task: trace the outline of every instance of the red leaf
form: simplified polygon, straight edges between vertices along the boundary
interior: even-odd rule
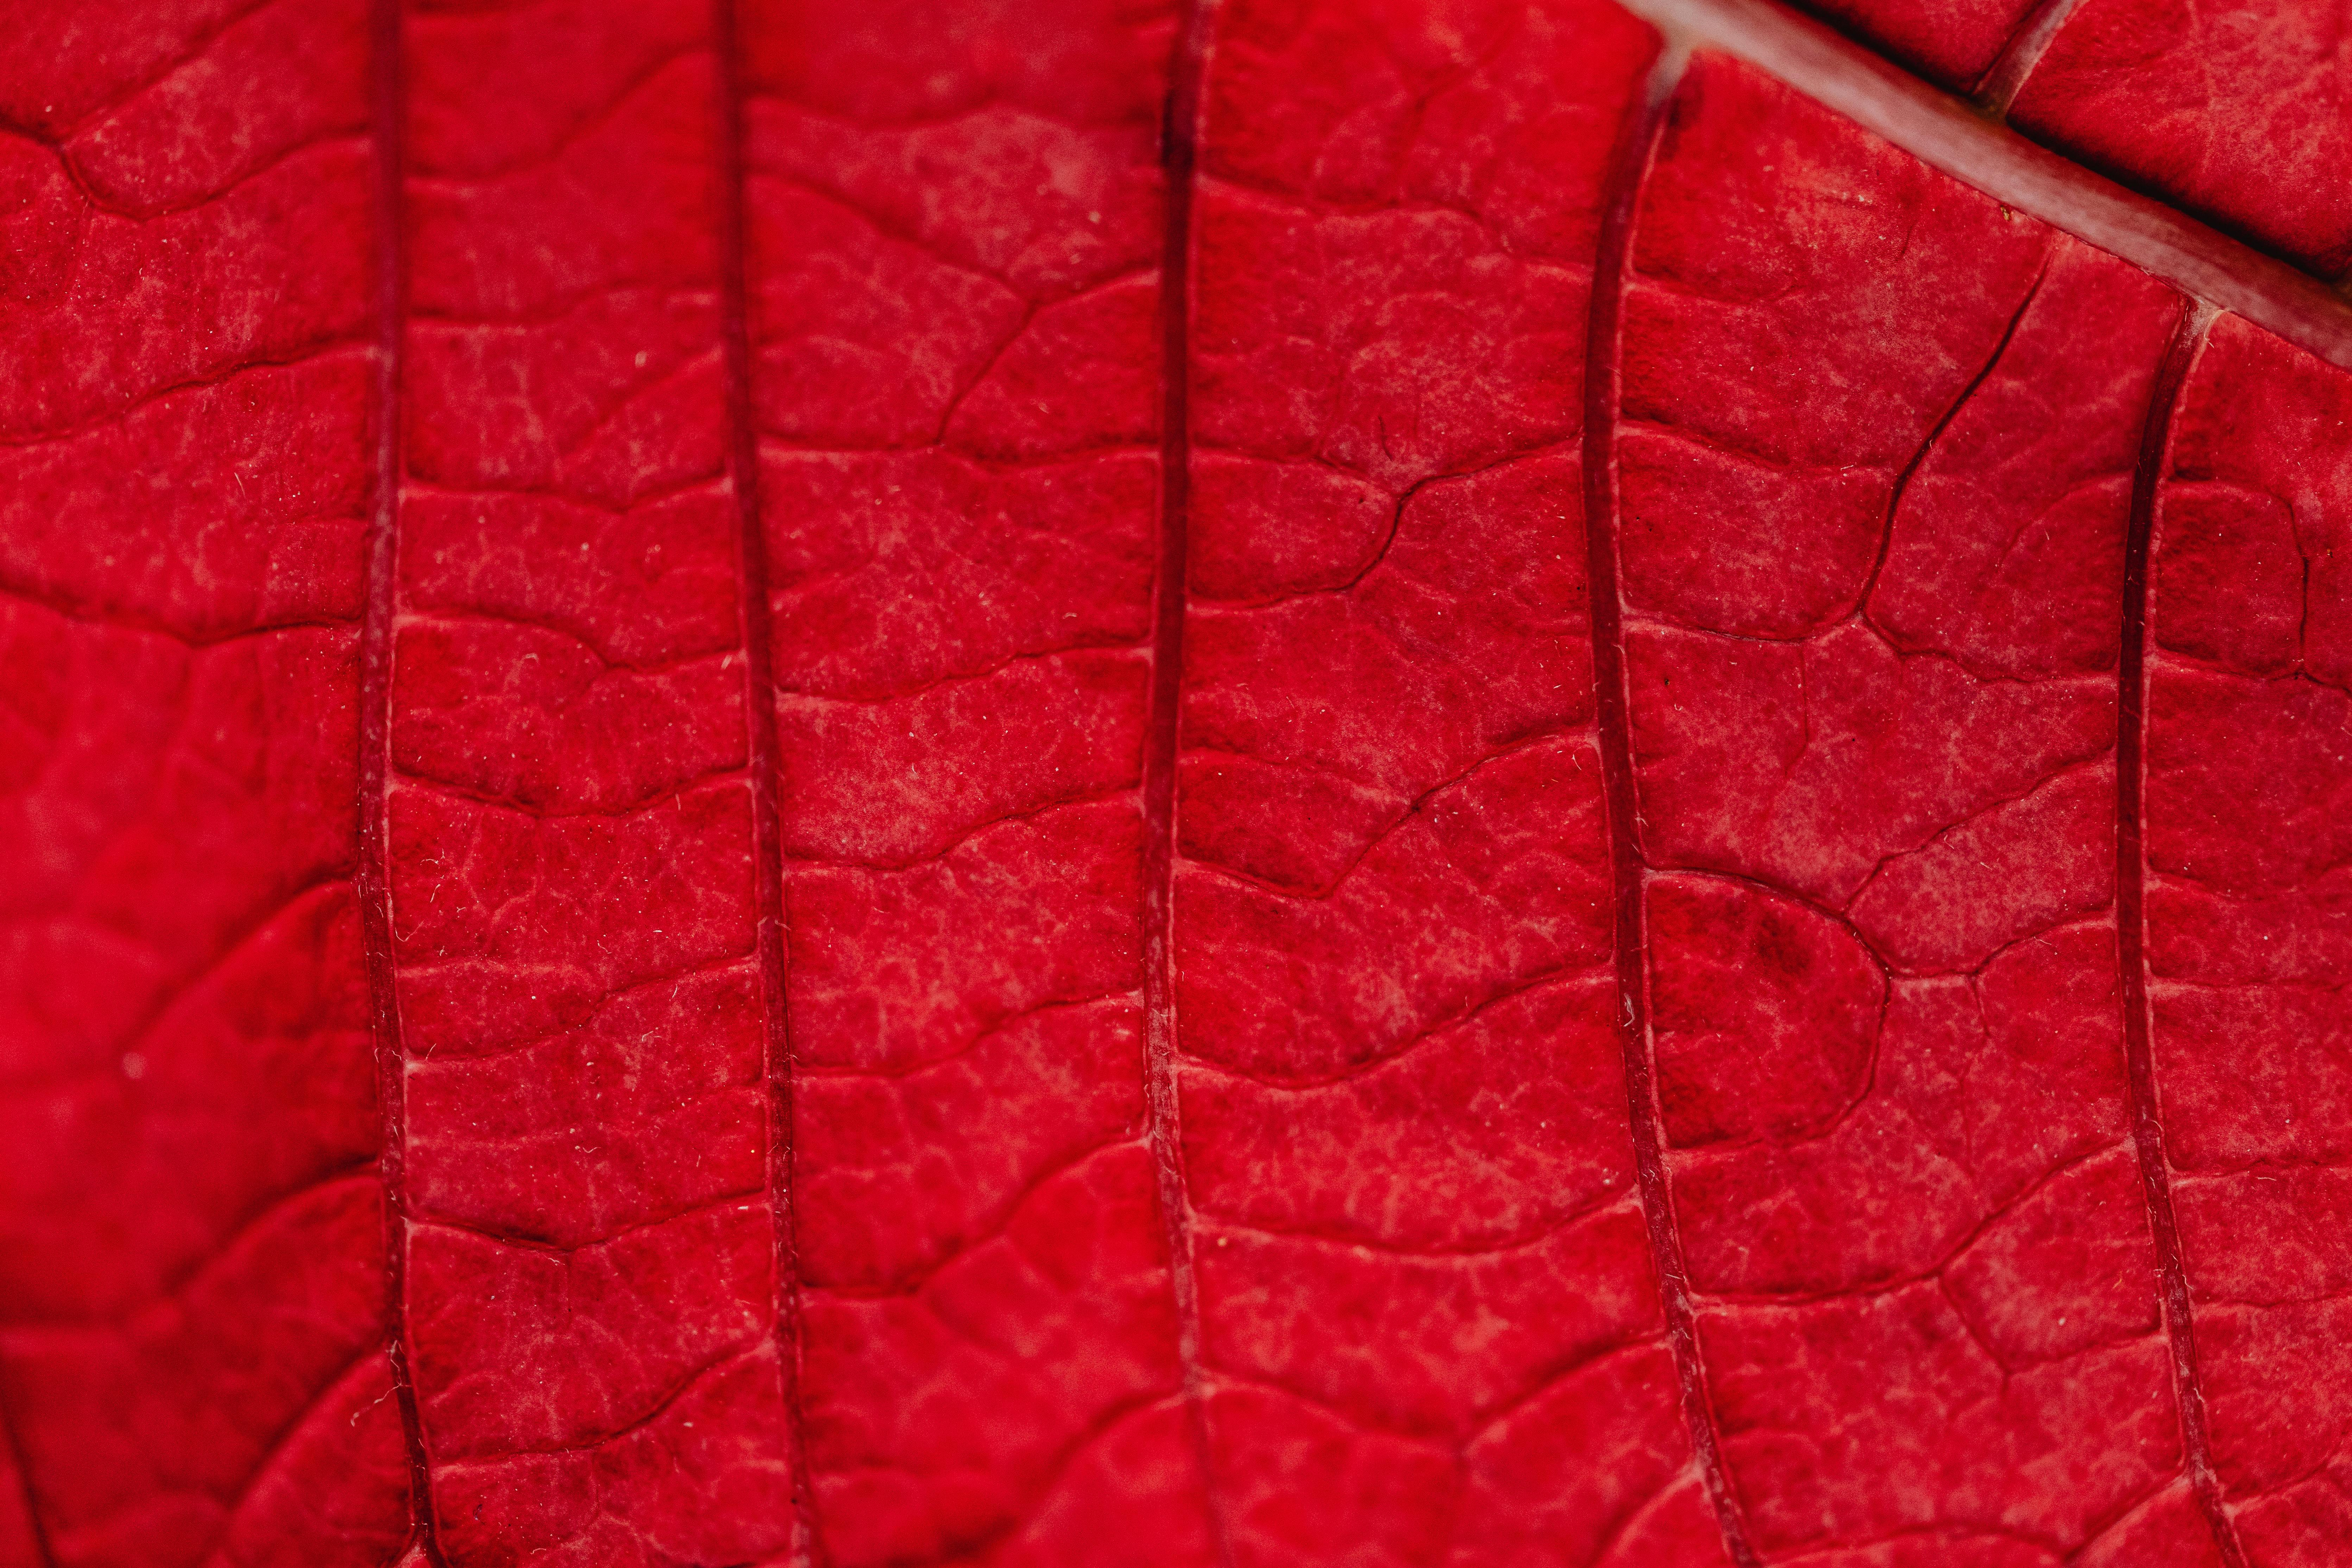
[[[0,85],[0,1565],[1542,1565],[1584,1568],[2318,1568],[2352,1540],[2352,316],[2331,5],[2173,12],[2142,0],[1818,8],[1896,63],[1763,0],[969,0],[103,5],[40,0]]]

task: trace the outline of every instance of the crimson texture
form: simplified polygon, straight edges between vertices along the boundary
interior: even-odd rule
[[[2340,176],[2352,146],[2352,52],[2347,52],[2352,8],[2340,0],[2237,0],[2212,7],[2178,0],[1805,0],[1808,9],[1874,42],[1953,91],[1969,92],[2007,113],[2027,133],[2131,185],[2155,194],[2333,280],[2352,268],[2352,190]]]
[[[2352,316],[2324,289],[2352,266],[2337,5],[1820,0],[1821,23],[1761,0],[26,0],[0,83],[0,1568],[2341,1568],[2352,1533]]]

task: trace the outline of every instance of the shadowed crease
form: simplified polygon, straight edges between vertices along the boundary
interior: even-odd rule
[[[32,1483],[28,1458],[5,1401],[0,1401],[0,1442],[5,1445],[0,1451],[14,1465],[16,1485],[27,1526],[41,1568],[56,1568],[59,1561],[48,1538]]]

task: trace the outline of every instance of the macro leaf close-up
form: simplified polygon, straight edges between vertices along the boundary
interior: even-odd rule
[[[0,1568],[2348,1568],[2352,1534],[2352,0],[5,0],[0,68]]]

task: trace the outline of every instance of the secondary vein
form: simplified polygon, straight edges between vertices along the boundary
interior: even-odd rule
[[[822,1566],[829,1562],[808,1468],[801,1384],[803,1335],[800,1265],[797,1246],[794,1064],[787,1004],[788,969],[779,784],[782,763],[775,711],[769,565],[761,513],[750,335],[743,80],[735,0],[713,0],[713,34],[718,58],[717,206],[725,390],[725,460],[734,505],[738,551],[738,610],[744,660],[744,699],[752,813],[755,908],[754,952],[761,984],[763,1070],[770,1123],[766,1195],[772,1221],[772,1331],[787,1429],[796,1560]]]
[[[404,41],[400,0],[373,0],[371,15],[371,89],[376,176],[373,211],[377,314],[374,495],[367,540],[365,599],[360,646],[359,749],[357,773],[358,900],[376,1068],[382,1139],[379,1165],[383,1189],[388,1368],[404,1432],[414,1542],[433,1568],[446,1568],[434,1513],[428,1448],[409,1363],[407,1285],[408,1197],[405,1163],[406,1058],[396,988],[388,854],[389,750],[402,463],[403,373],[408,300],[404,236],[405,110]]]
[[[1176,779],[1185,619],[1190,482],[1189,393],[1191,249],[1201,88],[1213,0],[1186,0],[1175,43],[1162,125],[1161,155],[1166,197],[1161,277],[1161,468],[1151,641],[1152,664],[1142,785],[1144,825],[1142,907],[1147,1140],[1152,1158],[1177,1321],[1177,1351],[1188,1432],[1206,1493],[1206,1511],[1217,1563],[1233,1568],[1231,1533],[1213,1471],[1208,1429],[1199,1294],[1192,1252],[1192,1218],[1183,1167],[1175,1066],[1177,1025],[1173,948]]]
[[[2157,493],[2182,384],[2214,313],[2210,307],[2185,307],[2156,377],[2134,477],[2124,560],[2116,770],[2117,948],[2130,1121],[2155,1249],[2158,1289],[2168,1338],[2188,1479],[2227,1568],[2247,1568],[2247,1559],[2226,1509],[2213,1464],[2185,1268],[2169,1182],[2153,1059],[2145,941],[2145,770],[2147,727],[2147,625]]]
[[[1639,845],[1620,573],[1615,448],[1623,292],[1638,200],[1672,97],[1687,64],[1686,52],[1670,43],[1651,73],[1622,129],[1605,189],[1586,348],[1583,467],[1587,567],[1599,745],[1611,849],[1618,1026],[1640,1195],[1684,1414],[1700,1475],[1714,1509],[1727,1554],[1737,1568],[1759,1568],[1725,1465],[1697,1340],[1696,1314],[1664,1161],[1646,1006],[1644,868]]]

